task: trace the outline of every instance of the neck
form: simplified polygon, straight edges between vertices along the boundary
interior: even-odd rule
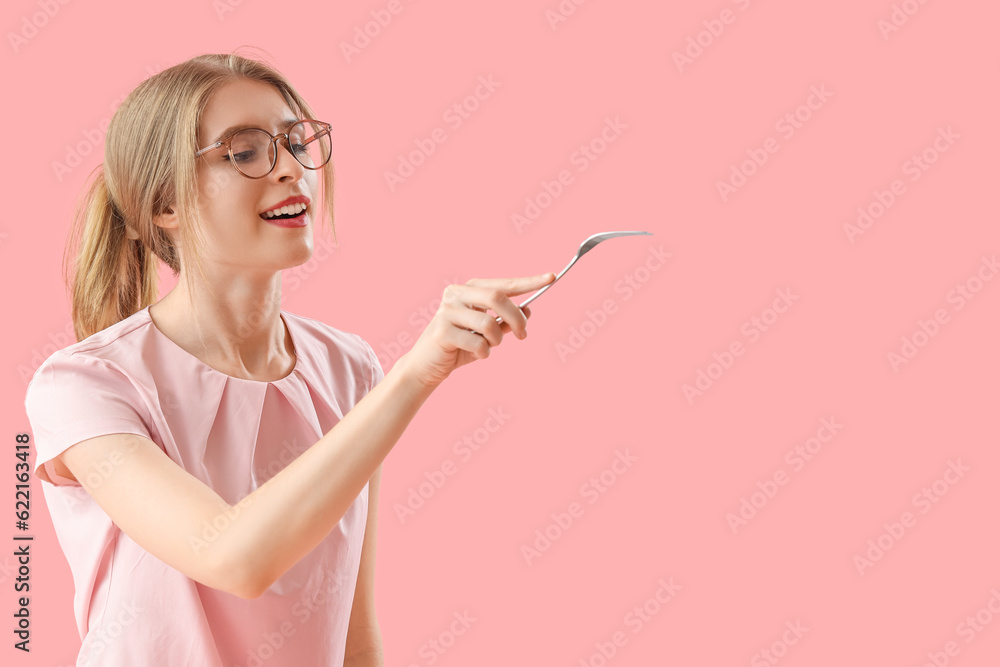
[[[251,284],[242,278],[225,283],[214,282],[215,295],[211,294],[206,289],[188,290],[183,275],[174,289],[148,309],[154,325],[180,346],[212,367],[232,376],[268,380],[284,377],[294,365],[294,352],[290,337],[280,316],[281,300],[280,273],[276,273],[266,283]]]

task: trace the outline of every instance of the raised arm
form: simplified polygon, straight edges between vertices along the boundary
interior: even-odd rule
[[[172,461],[149,438],[122,434],[101,436],[77,443],[61,454],[61,462],[111,518],[135,542],[156,557],[198,582],[247,598],[256,598],[317,545],[341,519],[430,394],[457,367],[489,356],[489,350],[512,330],[523,339],[529,309],[519,310],[508,297],[532,291],[552,281],[554,273],[528,278],[472,281],[447,287],[439,309],[409,352],[328,433],[272,478],[234,506]],[[206,539],[205,525],[229,525],[212,539]],[[505,321],[499,326],[486,309],[492,309]]]

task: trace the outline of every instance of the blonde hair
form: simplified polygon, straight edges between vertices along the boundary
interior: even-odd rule
[[[78,205],[64,258],[64,278],[75,275],[70,284],[73,326],[79,341],[134,314],[158,300],[158,258],[167,264],[177,276],[181,271],[180,252],[164,229],[153,223],[153,218],[172,206],[178,216],[180,249],[187,265],[184,274],[190,294],[194,285],[192,264],[204,278],[201,256],[206,245],[197,208],[198,187],[194,154],[199,148],[197,134],[202,112],[212,94],[223,85],[242,78],[272,85],[299,118],[315,118],[310,107],[284,76],[263,61],[234,54],[203,54],[157,73],[137,86],[115,111],[106,133],[104,163],[95,169],[96,176]],[[333,215],[333,161],[320,171],[323,195],[323,215],[336,239]],[[75,268],[67,261],[75,255]],[[232,177],[243,178],[233,170]]]

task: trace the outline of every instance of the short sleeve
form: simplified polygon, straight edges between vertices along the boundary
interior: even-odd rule
[[[76,481],[57,475],[51,461],[71,446],[86,439],[114,433],[127,433],[150,437],[147,425],[150,419],[147,408],[130,380],[123,372],[104,360],[82,354],[70,354],[60,351],[51,356],[39,367],[28,386],[25,401],[26,412],[34,437],[36,477],[57,486],[66,484],[80,486]]]
[[[368,391],[371,391],[384,377],[384,371],[376,354],[371,346],[363,339],[359,337],[364,346],[367,351],[371,365]]]

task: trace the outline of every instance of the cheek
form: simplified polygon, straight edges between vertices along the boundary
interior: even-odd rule
[[[312,170],[307,170],[303,177],[303,180],[307,186],[309,191],[309,197],[314,200],[319,193],[320,183],[320,171]]]
[[[237,174],[229,175],[224,170],[218,170],[210,176],[203,175],[199,182],[198,208],[206,219],[222,219],[229,218],[243,210],[250,214],[254,214],[252,193],[248,192],[248,182]]]
[[[236,179],[241,178],[226,162],[220,162],[209,165],[203,164],[199,165],[197,172],[199,195],[199,204],[207,207],[220,196],[224,197],[226,192],[239,185]]]

